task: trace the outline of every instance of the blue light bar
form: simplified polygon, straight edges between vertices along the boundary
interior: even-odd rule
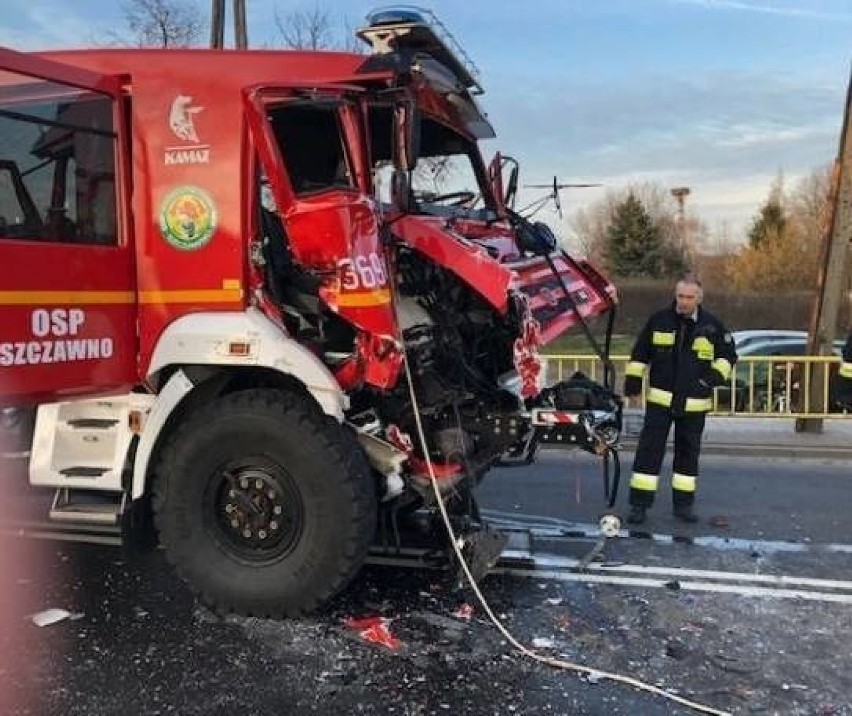
[[[407,23],[413,23],[428,24],[427,20],[422,13],[415,9],[408,7],[384,7],[371,12],[366,17],[368,26],[373,27],[385,25]]]

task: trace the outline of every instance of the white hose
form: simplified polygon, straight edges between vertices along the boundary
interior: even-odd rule
[[[537,653],[517,640],[494,613],[478,586],[463,555],[449,518],[435,475],[420,415],[419,405],[415,392],[404,341],[400,340],[403,352],[405,370],[419,439],[423,455],[427,465],[431,484],[445,526],[456,556],[470,585],[483,609],[491,621],[508,642],[526,656],[538,662],[562,669],[573,671],[600,679],[607,679],[626,684],[665,698],[697,711],[715,716],[731,716],[730,712],[720,710],[691,701],[666,691],[648,683],[631,677],[604,671]]]

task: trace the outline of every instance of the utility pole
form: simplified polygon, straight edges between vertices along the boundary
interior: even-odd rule
[[[224,49],[225,4],[225,0],[212,0],[210,48],[215,49]],[[245,0],[233,0],[234,29],[235,45],[236,49],[246,49],[248,46],[246,16]]]
[[[686,197],[690,194],[690,187],[676,187],[671,189],[671,193],[676,199],[678,206],[678,212],[679,220],[682,222],[684,218],[685,202]]]
[[[224,46],[224,28],[225,0],[212,0],[211,26],[210,47],[213,49],[222,49]]]
[[[811,319],[808,342],[808,354],[832,356],[839,310],[845,287],[845,272],[849,242],[852,237],[852,75],[850,75],[843,123],[840,136],[838,153],[833,168],[826,224],[823,231],[818,280],[818,288]],[[810,385],[810,412],[822,412],[829,407],[822,401],[830,389],[828,366],[824,364],[811,370],[809,382],[806,375],[799,378]],[[796,421],[796,432],[822,432],[823,420],[819,418],[804,418]]]
[[[687,247],[685,219],[685,201],[691,190],[689,187],[676,187],[671,189],[672,196],[676,199],[678,207],[677,223],[678,229],[678,237],[680,244],[680,248],[682,255],[687,256]]]
[[[245,0],[233,0],[233,8],[235,28],[235,45],[236,49],[247,49],[248,45],[247,34],[246,15]]]

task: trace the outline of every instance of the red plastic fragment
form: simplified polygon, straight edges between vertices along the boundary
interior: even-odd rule
[[[395,651],[401,648],[402,642],[391,633],[389,627],[390,620],[379,616],[358,619],[352,618],[346,620],[345,625],[348,628],[359,632],[360,637],[366,642],[380,645]]]
[[[466,620],[470,620],[474,612],[474,608],[471,604],[463,603],[458,608],[453,615],[457,618]]]

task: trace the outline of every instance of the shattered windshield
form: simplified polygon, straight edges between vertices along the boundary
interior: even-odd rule
[[[415,209],[421,213],[443,216],[468,216],[472,218],[484,218],[493,213],[483,198],[484,181],[479,177],[476,144],[443,123],[424,116],[421,121],[421,131],[418,160],[410,179],[410,189]],[[391,178],[393,173],[390,146],[392,128],[390,108],[377,107],[372,109],[370,125],[373,154],[373,172],[375,192],[378,199],[384,203],[391,203]]]

